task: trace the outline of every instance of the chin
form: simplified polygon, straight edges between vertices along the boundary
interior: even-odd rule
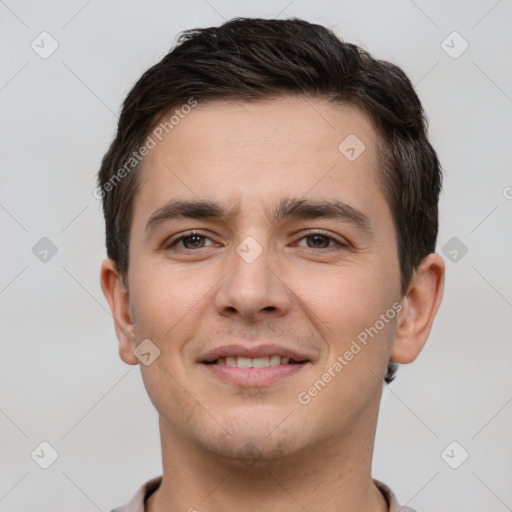
[[[284,427],[283,420],[289,412],[279,411],[279,414],[265,411],[248,411],[242,412],[237,408],[235,415],[224,419],[222,424],[229,433],[216,429],[215,433],[211,432],[200,439],[204,449],[217,456],[225,458],[227,464],[242,468],[254,470],[271,465],[282,464],[286,459],[299,454],[304,447],[304,429],[295,424],[288,424]]]
[[[214,455],[224,460],[226,466],[242,471],[256,472],[260,471],[267,472],[269,468],[287,463],[289,459],[297,454],[297,447],[284,438],[280,439],[273,439],[263,437],[255,438],[251,436],[245,436],[241,434],[234,441],[231,437],[228,442],[213,442],[206,448]]]

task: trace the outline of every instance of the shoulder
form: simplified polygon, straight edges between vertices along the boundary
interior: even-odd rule
[[[112,510],[111,512],[145,512],[145,502],[150,495],[158,488],[162,480],[162,476],[158,476],[144,483],[137,491],[127,503]]]
[[[405,506],[401,507],[396,498],[396,497],[389,487],[383,483],[377,480],[373,479],[374,483],[383,495],[386,500],[389,508],[389,512],[417,512],[413,509]]]

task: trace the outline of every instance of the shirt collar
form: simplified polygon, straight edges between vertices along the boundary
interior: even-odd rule
[[[389,512],[416,512],[412,508],[404,506],[402,508],[399,504],[394,494],[388,486],[381,482],[377,480],[373,479],[373,482],[383,495],[387,503],[389,508]]]
[[[119,512],[145,512],[145,502],[150,495],[157,490],[162,480],[162,476],[158,476],[144,483],[126,505],[124,509],[115,509]],[[414,510],[408,507],[400,507],[400,506],[394,494],[388,486],[381,482],[374,479],[374,483],[383,495],[389,507],[389,512],[415,512]],[[116,512],[115,510],[111,512]]]

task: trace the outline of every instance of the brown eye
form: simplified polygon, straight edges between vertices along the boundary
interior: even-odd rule
[[[177,238],[166,246],[165,249],[168,250],[175,248],[178,250],[192,250],[204,248],[209,247],[213,245],[213,243],[207,244],[207,240],[208,241],[212,242],[210,238],[200,233],[189,232],[184,234]]]
[[[183,246],[188,249],[200,248],[204,247],[205,237],[201,236],[203,235],[199,235],[193,234],[195,235],[190,235],[182,238],[181,241],[183,242]]]
[[[321,232],[314,232],[304,236],[299,240],[306,240],[306,244],[299,243],[298,245],[304,247],[315,249],[335,250],[341,248],[345,247],[348,245],[331,236]]]
[[[319,235],[318,234],[314,235],[310,235],[306,237],[305,238],[312,242],[310,243],[312,244],[308,243],[308,247],[319,248],[324,248],[328,247],[329,244],[332,239],[323,235]]]

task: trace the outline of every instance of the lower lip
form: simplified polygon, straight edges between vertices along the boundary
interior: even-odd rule
[[[205,367],[216,376],[222,379],[242,387],[254,387],[268,385],[273,383],[283,378],[297,373],[309,363],[298,363],[296,364],[289,364],[259,368],[244,368],[232,367],[227,365],[211,364],[204,364]]]

